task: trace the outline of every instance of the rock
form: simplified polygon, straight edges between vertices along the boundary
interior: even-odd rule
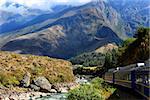
[[[51,88],[50,93],[56,93],[58,92],[54,89],[52,89]]]
[[[41,88],[33,84],[31,84],[30,87],[32,89],[35,91],[39,91],[40,89]]]
[[[9,99],[12,100],[17,100],[19,97],[16,95],[10,95]]]
[[[20,83],[21,86],[24,87],[28,87],[30,85],[30,81],[31,75],[28,71],[24,76]]]
[[[58,90],[62,93],[68,93],[68,88],[63,87],[65,88],[61,88]]]
[[[48,80],[44,77],[39,77],[34,80],[34,84],[39,87],[41,88],[39,89],[43,92],[50,92],[51,88],[52,85],[50,84]]]
[[[79,84],[75,83],[57,83],[52,85],[52,89],[54,89],[59,93],[67,93],[68,91],[73,89],[79,86]]]

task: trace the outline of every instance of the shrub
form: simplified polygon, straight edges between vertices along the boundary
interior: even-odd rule
[[[136,38],[128,38],[128,39],[124,41],[122,45],[123,47],[127,47],[128,46],[136,40]]]
[[[108,98],[111,94],[113,94],[116,89],[114,88],[113,88],[106,83],[105,82],[102,78],[94,78],[91,82],[91,84],[86,84],[82,85],[79,87],[73,90],[69,91],[68,98],[68,100],[104,100]]]
[[[94,88],[93,85],[84,85],[80,86],[80,87],[70,91],[68,95],[68,100],[104,100],[100,94],[98,89]]]
[[[0,83],[5,86],[14,85],[19,85],[20,82],[18,81],[16,77],[10,74],[2,73],[0,73]]]
[[[104,79],[98,77],[94,78],[91,82],[93,84],[103,84],[104,83]]]

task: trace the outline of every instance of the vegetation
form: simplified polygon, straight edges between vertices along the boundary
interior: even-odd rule
[[[127,39],[123,42],[122,47],[127,47],[128,46],[136,40],[136,38],[129,38]]]
[[[118,46],[114,44],[110,44],[110,43],[106,45],[95,50],[95,51],[82,54],[76,57],[70,59],[70,60],[74,65],[79,66],[74,68],[74,74],[91,75],[101,76],[103,73],[105,68],[109,69],[109,66],[114,67],[115,67],[117,63],[117,59],[118,53],[117,55]],[[131,43],[129,42],[133,39],[128,40],[126,43],[123,44]],[[94,68],[91,68],[92,67]]]
[[[117,66],[118,56],[118,51],[114,49],[110,52],[107,52],[105,56],[105,62],[104,67],[107,69],[112,68]]]
[[[108,97],[116,90],[104,82],[104,80],[100,78],[96,78],[92,80],[91,84],[84,84],[77,88],[73,90],[69,91],[68,98],[68,100],[104,100],[108,98]]]
[[[0,84],[6,86],[13,85],[15,86],[20,84],[20,82],[23,78],[26,72],[30,72],[32,81],[35,78],[39,76],[45,76],[51,83],[60,82],[69,82],[74,81],[74,77],[71,66],[71,63],[67,61],[57,59],[53,59],[48,57],[26,55],[14,54],[16,53],[2,52],[0,50]]]
[[[130,38],[126,40],[123,42],[122,46],[117,49],[112,50],[112,52],[110,52],[106,53],[105,58],[105,62],[104,67],[107,69],[114,67],[121,66],[123,66],[139,62],[143,62],[148,59],[149,59],[149,53],[150,49],[149,45],[150,33],[150,29],[148,28],[139,28],[136,35],[134,36],[137,38]]]
[[[91,66],[90,67],[100,66],[98,67],[103,66],[104,62],[103,64],[105,58],[103,54],[94,52],[88,52],[90,53],[85,53],[78,56],[70,59],[70,62],[71,60],[72,64],[77,65],[75,64],[80,65],[82,65],[87,67]]]
[[[102,74],[103,73],[99,73],[103,71],[103,68],[101,67],[78,67],[73,70],[73,71],[76,76],[76,74],[83,75],[88,75],[101,76]]]
[[[118,61],[118,65],[126,65],[139,62],[143,62],[148,59],[149,59],[149,55],[150,57],[149,53],[150,49],[149,45],[150,33],[150,28],[139,28],[135,36],[137,39],[133,42],[128,45],[125,49],[124,53],[123,51],[122,54],[119,56]]]

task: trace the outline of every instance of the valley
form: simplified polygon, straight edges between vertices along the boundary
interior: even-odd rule
[[[0,2],[0,100],[21,100],[23,99],[28,100],[32,99],[43,100],[113,100],[113,98],[123,100],[126,95],[134,99],[139,98],[130,93],[128,93],[128,87],[135,92],[143,93],[147,99],[148,98],[149,88],[147,88],[149,84],[149,74],[148,76],[149,69],[150,49],[149,45],[150,35],[150,26],[149,28],[150,17],[149,12],[150,8],[150,4],[149,0],[94,0],[90,1],[83,0],[71,1],[42,1],[32,0],[32,2],[27,2],[23,0],[18,1],[16,0],[5,0]],[[127,91],[121,90],[125,88]]]

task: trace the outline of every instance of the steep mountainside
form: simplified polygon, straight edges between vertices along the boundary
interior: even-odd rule
[[[70,9],[64,11],[60,13],[59,17],[55,17],[55,19],[48,20],[40,24],[34,25],[38,27],[32,27],[32,31],[31,29],[30,31],[31,27],[25,29],[20,32],[14,34],[13,33],[14,37],[6,35],[0,35],[4,38],[0,41],[4,41],[7,40],[8,43],[5,44],[2,48],[2,50],[11,51],[20,53],[40,55],[44,55],[61,58],[69,58],[87,50],[90,51],[111,42],[120,43],[122,39],[128,38],[127,37],[125,33],[124,28],[124,27],[120,25],[122,22],[120,16],[112,7],[108,5],[104,2],[100,0],[100,1],[88,3],[88,4]],[[17,37],[15,36],[19,34],[23,35],[16,38]],[[29,32],[33,32],[29,34],[24,34]]]
[[[108,0],[108,2],[113,8],[117,10],[117,12],[121,14],[121,16],[124,21],[125,29],[129,36],[133,36],[136,31],[138,27],[142,26],[147,27],[149,27],[150,15],[149,13],[150,9],[150,1],[148,0]]]

